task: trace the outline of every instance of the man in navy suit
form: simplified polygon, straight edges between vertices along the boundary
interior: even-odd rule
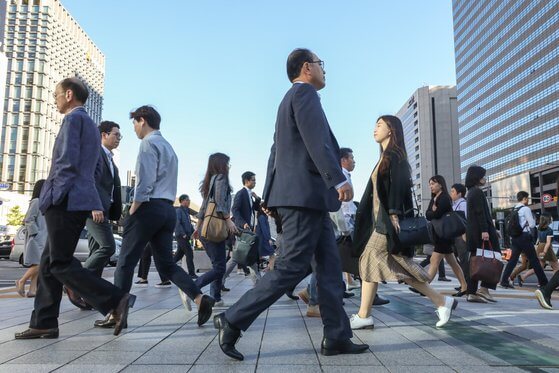
[[[236,225],[241,229],[250,230],[254,230],[255,222],[255,212],[259,210],[261,199],[252,191],[256,184],[255,174],[250,171],[242,173],[242,182],[244,187],[236,193],[232,208],[233,219]]]
[[[45,215],[48,237],[40,262],[37,292],[29,329],[15,335],[15,339],[57,338],[59,334],[58,325],[58,318],[63,285],[70,289],[103,314],[112,313],[116,323],[114,335],[118,335],[127,322],[128,310],[134,303],[135,297],[121,290],[82,266],[73,255],[87,218],[93,210],[103,210],[95,184],[95,172],[99,155],[100,136],[96,126],[83,107],[88,97],[86,85],[76,78],[63,79],[58,85],[54,93],[57,108],[61,114],[65,115],[54,144],[52,163],[49,175],[43,187],[40,198],[40,210]]]
[[[339,163],[339,147],[324,114],[317,91],[325,86],[324,62],[308,49],[296,49],[289,56],[287,62],[287,76],[293,84],[279,106],[263,198],[268,209],[275,210],[281,219],[284,240],[282,254],[276,261],[274,270],[268,273],[236,303],[225,312],[214,317],[214,325],[219,331],[219,346],[225,354],[237,360],[243,360],[243,355],[234,347],[240,336],[240,330],[246,330],[259,315],[306,276],[312,258],[315,257],[319,300],[324,329],[321,351],[322,355],[330,355],[365,352],[369,345],[356,345],[351,340],[352,334],[348,318],[343,307],[343,296],[344,288],[340,258],[328,212],[338,210],[342,202],[353,199],[353,189],[344,176]]]

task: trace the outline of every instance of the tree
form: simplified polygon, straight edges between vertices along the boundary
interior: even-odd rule
[[[26,215],[22,213],[20,207],[16,205],[9,210],[7,217],[7,221],[8,225],[15,226],[21,226]]]

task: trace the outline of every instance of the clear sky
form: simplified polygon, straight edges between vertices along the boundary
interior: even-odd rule
[[[61,0],[63,4],[106,56],[106,70],[103,118],[121,124],[124,137],[120,146],[120,168],[125,182],[126,170],[133,170],[139,143],[127,114],[142,104],[153,104],[162,116],[161,131],[173,146],[179,158],[179,193],[188,193],[194,202],[201,202],[198,186],[204,175],[209,154],[220,150],[231,157],[231,183],[236,192],[241,186],[240,174],[249,169],[257,174],[256,192],[260,194],[263,187],[278,105],[290,85],[285,73],[285,61],[291,50],[298,47],[311,48],[325,63],[327,85],[321,92],[321,101],[333,131],[341,146],[352,147],[357,163],[353,178],[357,201],[361,196],[366,182],[378,158],[378,146],[372,138],[374,121],[380,114],[394,114],[420,86],[455,84],[455,76],[451,0],[443,0],[282,1],[242,0],[201,1],[183,0],[154,1],[142,0]]]

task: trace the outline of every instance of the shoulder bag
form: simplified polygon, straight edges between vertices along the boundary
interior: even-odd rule
[[[430,229],[430,225],[426,218],[421,213],[418,208],[413,208],[404,212],[404,216],[413,211],[414,215],[411,217],[404,217],[404,219],[399,222],[400,227],[400,231],[398,234],[398,238],[402,247],[408,247],[432,243],[433,241]],[[417,198],[412,186],[412,190],[416,206],[418,206]]]
[[[497,259],[495,252],[492,250],[491,241],[482,241],[481,254],[480,255],[472,256],[470,260],[470,278],[474,281],[481,281],[491,285],[499,283],[504,266],[501,260]],[[492,254],[492,256],[485,256],[485,247],[486,243],[489,247],[489,250]],[[480,252],[480,249],[476,250]]]
[[[431,223],[435,232],[438,237],[445,239],[451,240],[462,235],[466,232],[466,220],[459,214],[455,211],[450,211],[438,219],[433,219]]]
[[[200,237],[211,242],[221,242],[228,238],[228,233],[225,219],[217,211],[217,207],[214,196],[214,191],[215,177],[208,193],[208,201],[205,212],[201,229]]]

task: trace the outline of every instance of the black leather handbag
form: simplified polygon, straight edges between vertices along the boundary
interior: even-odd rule
[[[441,238],[451,240],[462,235],[466,232],[466,221],[461,215],[454,211],[450,211],[444,215],[439,219],[433,219],[431,222],[436,235]]]
[[[430,224],[424,216],[422,216],[418,209],[413,208],[414,216],[405,218],[399,222],[400,230],[398,236],[400,243],[403,247],[410,247],[412,246],[433,243],[430,226]],[[412,210],[408,210],[406,214]]]

